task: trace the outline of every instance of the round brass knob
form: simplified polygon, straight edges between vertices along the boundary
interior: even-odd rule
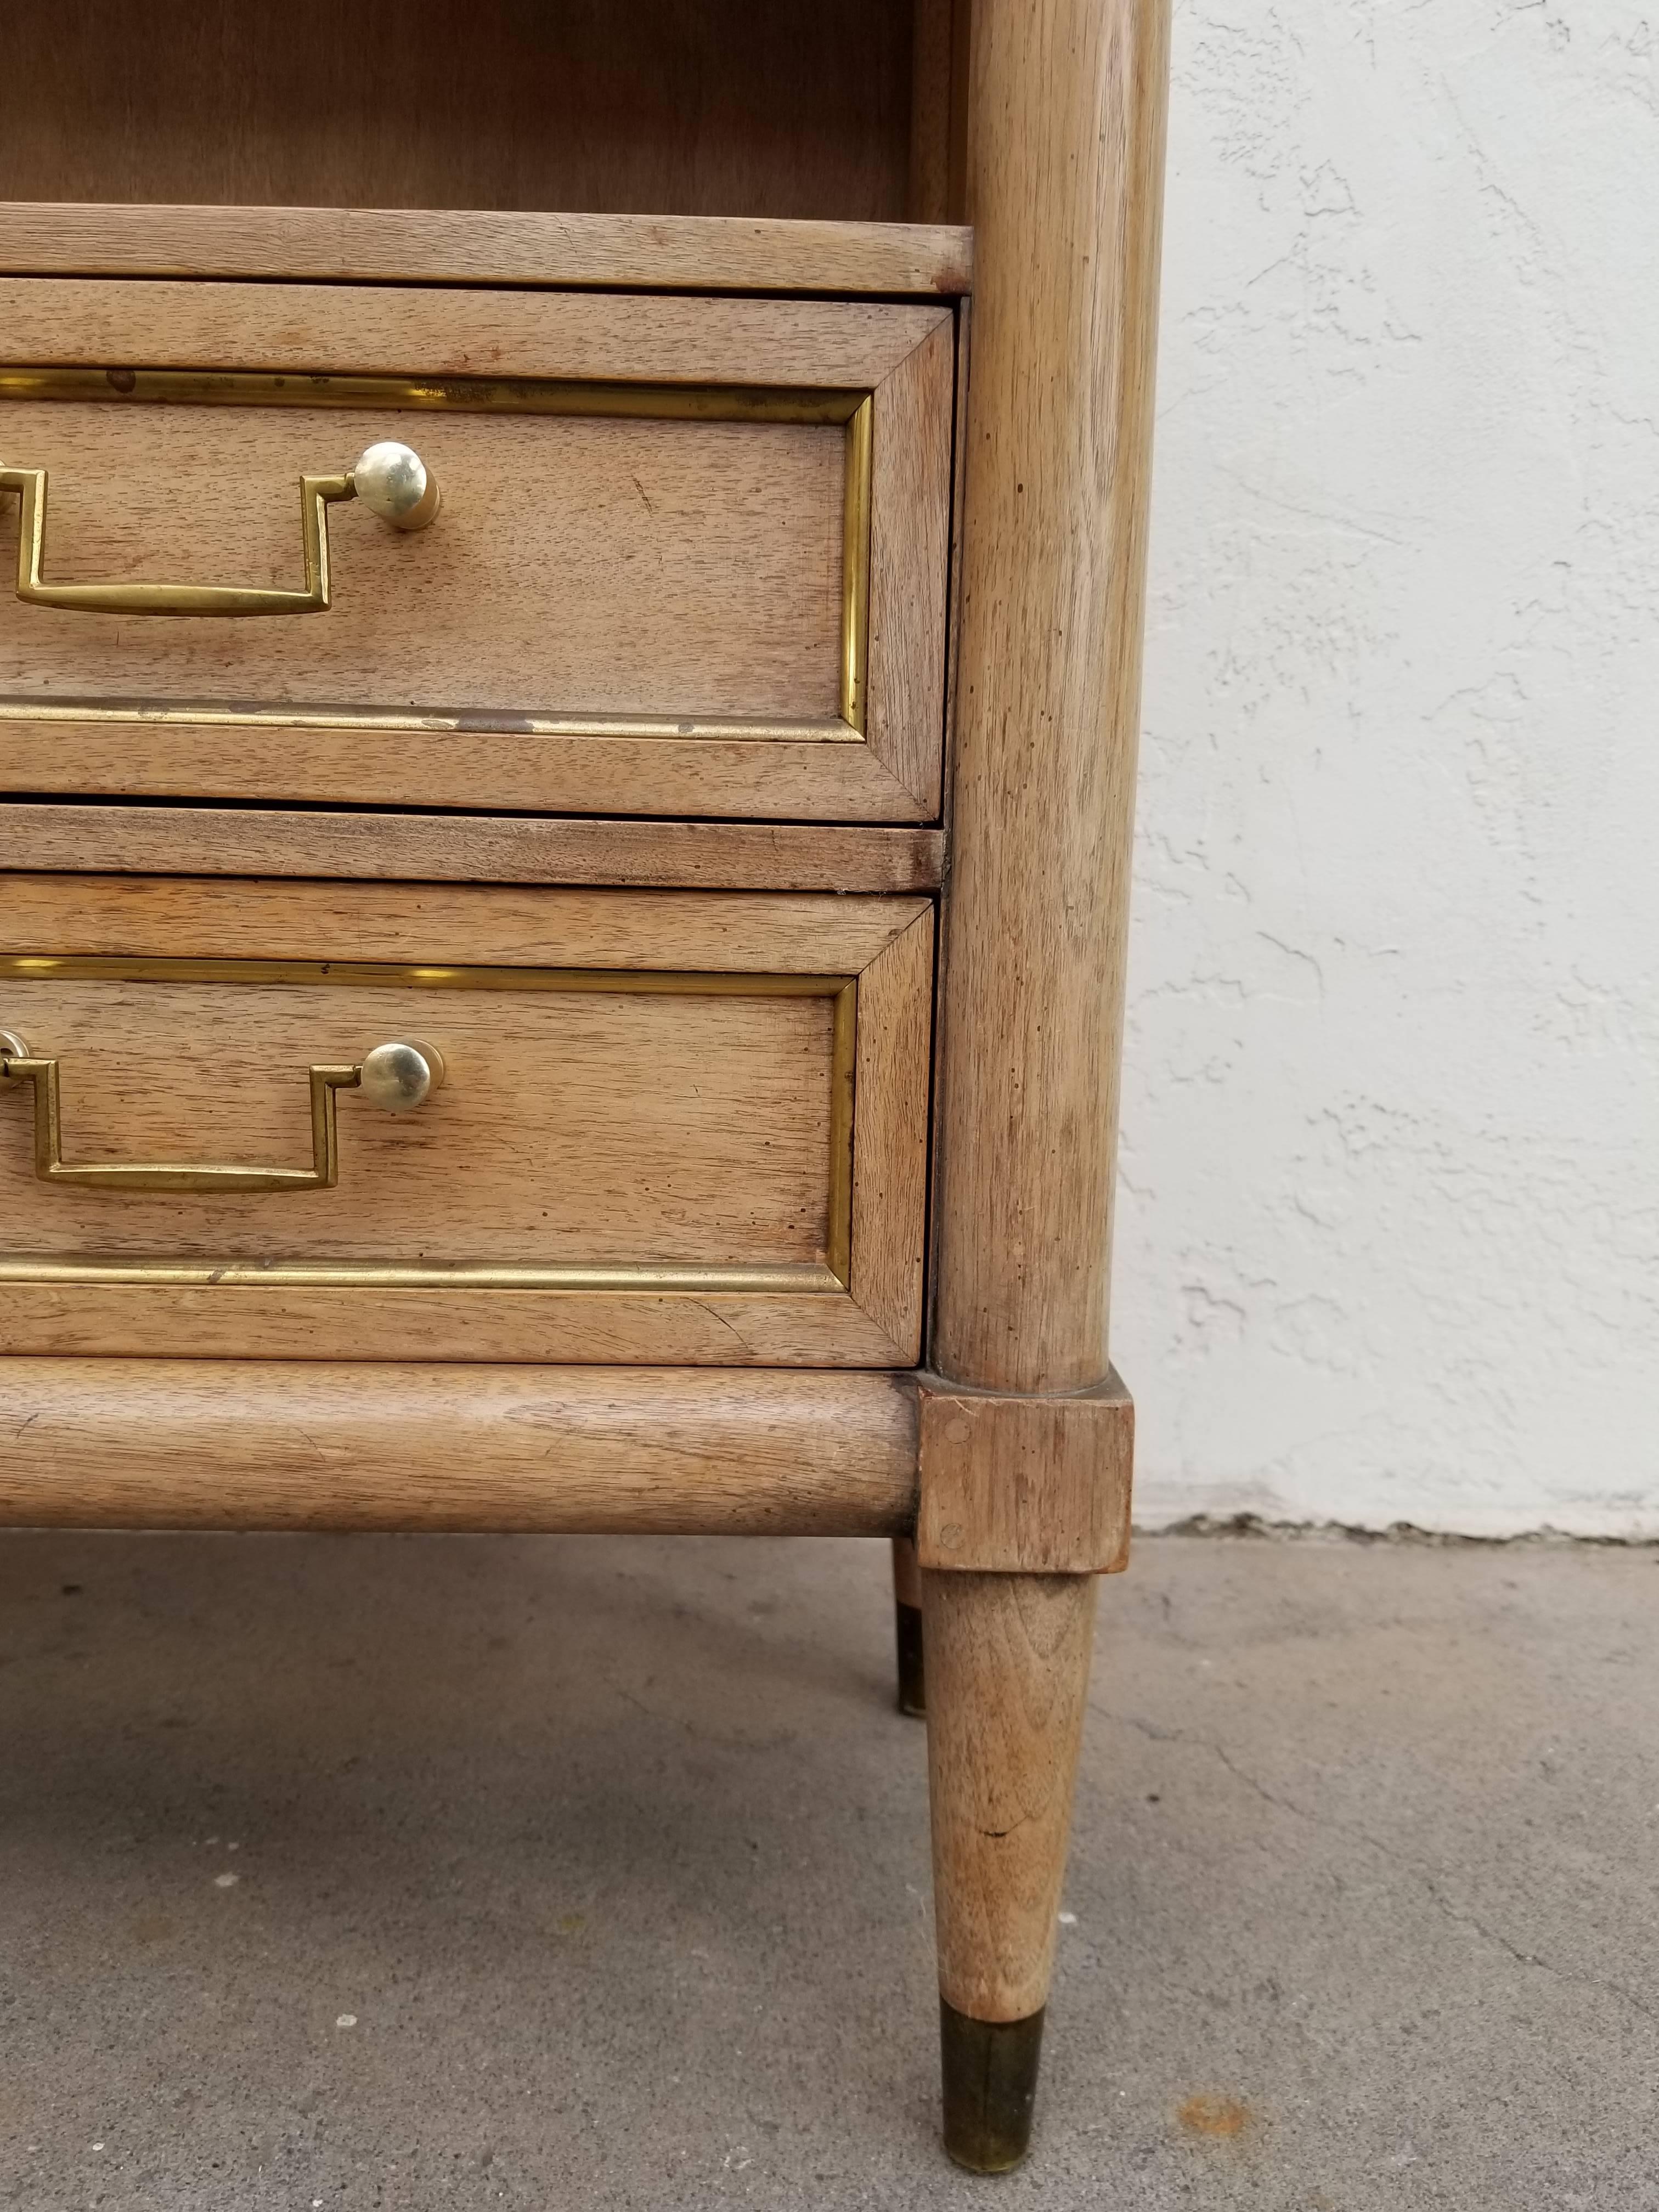
[[[370,1103],[386,1112],[404,1113],[415,1110],[444,1083],[445,1067],[442,1055],[435,1048],[422,1042],[398,1040],[380,1044],[366,1054],[360,1067],[360,1089]]]
[[[374,443],[360,456],[349,474],[357,498],[388,524],[404,532],[425,528],[436,517],[441,500],[438,483],[414,449],[395,441]]]
[[[27,1060],[31,1057],[27,1046],[21,1037],[15,1033],[0,1029],[0,1060]]]

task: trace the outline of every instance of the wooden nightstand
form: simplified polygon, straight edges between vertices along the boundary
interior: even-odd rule
[[[1098,1573],[1126,1558],[1132,1413],[1107,1359],[1107,1269],[1139,657],[1164,64],[1161,0],[922,0],[810,7],[523,10],[422,4],[222,11],[22,8],[0,30],[0,63],[32,92],[0,161],[0,527],[18,533],[16,594],[0,599],[0,1521],[12,1524],[855,1533],[893,1536],[906,1703],[927,1702],[949,2149],[982,2170],[1013,2164],[1029,2133]]]

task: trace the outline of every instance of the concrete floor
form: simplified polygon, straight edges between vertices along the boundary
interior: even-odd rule
[[[958,2176],[937,2151],[923,1733],[891,1712],[884,1551],[874,1545],[681,1540],[28,1536],[0,1538],[0,2203],[35,2212],[339,2212],[580,2207],[1026,2207],[1645,2212],[1659,2204],[1659,1565],[1654,1553],[1175,1538],[1141,1542],[1130,1575],[1107,1583],[1036,2154],[1000,2182]]]

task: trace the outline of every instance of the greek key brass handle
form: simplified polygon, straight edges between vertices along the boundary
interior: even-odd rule
[[[0,1081],[33,1083],[34,1170],[38,1178],[52,1184],[97,1188],[238,1193],[334,1187],[338,1178],[336,1101],[340,1090],[358,1089],[372,1104],[392,1113],[414,1110],[441,1085],[445,1074],[442,1055],[430,1045],[404,1041],[380,1044],[353,1066],[313,1066],[309,1071],[313,1160],[310,1168],[125,1162],[67,1164],[63,1158],[58,1060],[33,1055],[17,1036],[0,1030]]]
[[[100,614],[240,617],[286,615],[325,611],[331,604],[327,507],[356,497],[393,527],[405,532],[423,529],[435,519],[441,499],[437,482],[411,448],[390,441],[372,445],[344,475],[301,477],[301,522],[306,582],[304,590],[179,583],[48,583],[42,579],[48,483],[47,471],[0,467],[0,491],[15,491],[21,501],[16,596],[27,603],[61,610]]]

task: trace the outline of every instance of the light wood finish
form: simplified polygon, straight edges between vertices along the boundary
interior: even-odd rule
[[[929,911],[927,901],[665,891],[648,899],[614,890],[490,889],[438,884],[174,880],[19,873],[0,881],[0,952],[102,954],[137,958],[339,959],[465,964],[859,973]]]
[[[921,1571],[914,1540],[908,1536],[895,1536],[891,1545],[891,1560],[893,1587],[896,1602],[920,1611],[921,1604]]]
[[[26,374],[0,392],[0,449],[12,465],[49,470],[48,571],[53,581],[153,580],[294,583],[299,560],[295,489],[302,472],[342,469],[371,437],[396,436],[420,450],[445,493],[437,525],[409,538],[348,507],[331,526],[333,605],[303,620],[100,620],[0,599],[0,731],[10,789],[713,813],[745,811],[757,776],[769,811],[923,817],[939,808],[951,495],[951,319],[945,309],[820,302],[14,280],[0,283],[0,342]],[[849,434],[843,422],[615,416],[608,384],[654,385],[671,410],[688,382],[742,405],[753,389],[872,392],[866,666],[853,727],[844,696]],[[316,372],[399,380],[390,396],[336,385],[303,405],[287,382],[247,404],[161,403],[95,377],[86,398],[33,397],[42,368],[134,362],[166,372]],[[540,411],[539,391],[578,411]]]
[[[915,1508],[914,1397],[902,1377],[798,1372],[429,1365],[0,1358],[0,1525],[222,1528],[364,1528],[882,1535],[905,1525]]]
[[[927,1688],[928,1759],[940,1993],[957,2011],[981,2021],[1024,2020],[1044,2006],[1051,1972],[1076,1765],[1085,1708],[1097,1588],[1092,1577],[922,1572],[921,1581]]]
[[[1127,1566],[1134,1411],[1128,1394],[1115,1374],[1097,1389],[1064,1397],[981,1395],[920,1377],[920,1504],[915,1542],[921,1565],[927,1569],[1039,1574],[1112,1572]]]
[[[951,518],[951,440],[955,332],[949,320],[939,322],[877,388],[874,404],[870,580],[868,749],[915,799],[919,814],[936,816],[941,805]]]
[[[926,1238],[927,1088],[933,988],[934,937],[931,912],[911,925],[861,971],[859,981],[851,1293],[858,1307],[884,1327],[896,1344],[915,1346],[911,1358],[919,1356]]]
[[[357,207],[646,209],[685,214],[884,218],[905,212],[911,22],[904,0],[774,0],[762,11],[745,0],[630,0],[624,9],[597,0],[526,5],[520,0],[290,0],[278,10],[228,0],[55,0],[50,6],[18,1],[0,13],[0,73],[14,93],[0,153],[0,197],[62,199],[331,202]]]
[[[981,0],[975,15],[968,170],[978,255],[969,411],[963,589],[939,1145],[939,1263],[933,1364],[948,1379],[1016,1391],[1066,1391],[1097,1384],[1106,1374],[1109,1240],[1133,771],[1137,735],[1167,29],[1165,0]]]
[[[402,1270],[712,1269],[817,1274],[826,1267],[830,1220],[834,999],[558,988],[554,970],[483,970],[520,984],[546,975],[548,988],[420,988],[417,981],[279,982],[231,964],[218,981],[0,974],[4,1027],[60,1063],[64,1157],[72,1163],[129,1160],[306,1165],[311,1158],[308,1066],[355,1065],[377,1043],[411,1035],[437,1047],[447,1072],[445,1085],[415,1113],[389,1115],[349,1091],[338,1099],[339,1180],[335,1188],[202,1194],[52,1186],[32,1175],[28,1094],[17,1084],[0,1094],[1,1246],[28,1264],[91,1254],[136,1263],[154,1260]],[[589,984],[617,971],[575,970]]]
[[[31,606],[0,592],[0,694],[12,708],[62,700],[145,702],[149,746],[167,742],[158,709],[186,708],[206,720],[225,699],[338,718],[334,743],[349,748],[353,714],[417,724],[435,714],[511,731],[529,714],[628,719],[833,722],[838,700],[844,431],[840,424],[708,422],[316,407],[128,405],[96,401],[0,404],[0,435],[8,460],[50,471],[47,574],[53,583],[166,579],[295,586],[301,579],[296,488],[302,472],[344,470],[371,439],[394,438],[416,448],[443,489],[438,522],[416,535],[389,532],[361,504],[337,508],[329,526],[332,605],[304,619],[100,619]]]
[[[26,276],[291,279],[325,282],[811,295],[955,297],[972,287],[972,231],[932,222],[848,222],[739,217],[419,210],[365,207],[131,205],[15,201],[0,204],[0,274]]]
[[[0,791],[87,797],[135,795],[191,800],[210,795],[264,805],[399,805],[608,815],[631,811],[684,817],[707,816],[791,823],[811,819],[902,823],[934,818],[937,801],[908,788],[865,744],[778,739],[565,738],[361,726],[346,732],[214,724],[169,726],[164,747],[152,745],[153,730],[140,722],[0,719]]]
[[[0,1281],[0,1345],[9,1352],[39,1356],[169,1358],[187,1344],[195,1358],[233,1361],[252,1357],[284,1361],[337,1358],[345,1347],[362,1363],[419,1358],[446,1363],[657,1364],[744,1368],[905,1368],[915,1357],[842,1295],[620,1291],[500,1292],[437,1288],[410,1291],[265,1286],[256,1283],[162,1288],[113,1282]],[[673,1483],[672,1455],[664,1455],[663,1482]]]
[[[734,384],[785,388],[874,388],[950,316],[939,304],[636,295],[617,292],[9,277],[0,281],[0,337],[6,362],[35,367],[257,370],[292,374]]]
[[[941,880],[944,835],[928,829],[518,817],[16,801],[0,805],[0,870],[296,877],[717,890],[821,890],[891,896],[934,890]]]
[[[977,258],[967,415],[961,611],[941,999],[935,1300],[930,1354],[942,1389],[1017,1395],[1018,1409],[928,1410],[936,1518],[918,1531],[920,1556],[1013,1562],[1057,1556],[1075,1569],[1116,1558],[1124,1482],[1095,1483],[1090,1428],[1104,1420],[1121,1445],[1116,1413],[1043,1413],[1033,1401],[1091,1392],[1109,1378],[1109,1268],[1146,542],[1168,33],[1168,0],[975,0],[963,160]],[[1093,1575],[923,1569],[936,1912],[951,2148],[969,2163],[1002,2167],[1023,2153],[1035,2080],[1036,2023],[1048,1996],[1097,1589]],[[963,2024],[1031,2024],[1004,2045],[1013,2074],[994,2082],[988,2042]]]
[[[307,1066],[355,1064],[377,1042],[412,1035],[440,1048],[449,1080],[415,1116],[388,1118],[347,1092],[339,1102],[341,1176],[334,1188],[207,1194],[55,1187],[35,1178],[31,1160],[32,1094],[0,1097],[6,1256],[0,1260],[0,1345],[13,1351],[155,1354],[187,1341],[210,1356],[312,1358],[349,1341],[359,1357],[909,1364],[918,1351],[933,915],[925,902],[33,876],[9,878],[0,926],[0,1022],[62,1065],[66,1158],[304,1166],[310,1157]]]

